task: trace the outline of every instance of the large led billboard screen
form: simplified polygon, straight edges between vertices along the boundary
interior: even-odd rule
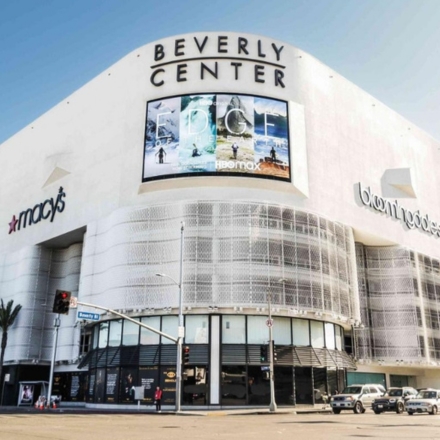
[[[290,164],[287,102],[279,100],[257,96],[218,93],[176,96],[148,102],[146,119],[143,172],[143,181],[162,178],[198,175],[237,175],[278,179],[290,181]]]

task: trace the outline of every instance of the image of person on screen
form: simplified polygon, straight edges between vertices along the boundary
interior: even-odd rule
[[[166,153],[163,147],[160,147],[160,148],[156,154],[157,157],[158,155],[159,160],[159,164],[163,164],[164,162],[164,155],[166,158]]]
[[[274,147],[273,145],[270,151],[270,156],[272,160],[272,162],[275,162],[277,158],[276,157],[276,152]]]
[[[192,153],[192,157],[196,157],[201,156],[201,154],[198,149],[196,145],[197,144],[193,144],[194,147]]]
[[[237,155],[239,147],[237,143],[235,141],[232,145],[233,158],[236,159],[237,159]]]

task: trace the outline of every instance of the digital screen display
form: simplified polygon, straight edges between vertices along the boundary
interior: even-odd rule
[[[270,98],[246,95],[216,93],[212,94],[184,95],[147,102],[143,171],[143,181],[161,178],[197,175],[235,175],[270,178],[290,181],[290,164],[287,102]]]

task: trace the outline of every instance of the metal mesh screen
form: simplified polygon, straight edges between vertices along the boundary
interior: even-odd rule
[[[132,311],[178,306],[178,287],[169,279],[156,277],[154,273],[164,273],[175,279],[179,280],[180,246],[180,222],[185,221],[183,306],[219,307],[242,306],[265,306],[269,289],[273,295],[272,304],[279,307],[328,312],[347,317],[353,316],[356,302],[352,279],[353,241],[351,229],[309,213],[278,205],[247,202],[200,201],[196,202],[185,202],[117,211],[111,216],[88,227],[85,244],[80,294],[83,301],[106,305],[111,308]]]
[[[354,328],[357,357],[363,359],[372,359],[376,361],[399,362],[420,361],[422,356],[423,348],[420,337],[423,333],[423,328],[417,317],[418,302],[417,297],[417,272],[414,262],[414,254],[407,249],[396,247],[366,247],[357,243],[356,250],[361,318],[362,326]]]

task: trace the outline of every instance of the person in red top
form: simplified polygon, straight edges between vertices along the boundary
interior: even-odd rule
[[[158,385],[156,388],[156,390],[154,396],[154,398],[156,406],[156,411],[161,412],[161,405],[162,391]]]

